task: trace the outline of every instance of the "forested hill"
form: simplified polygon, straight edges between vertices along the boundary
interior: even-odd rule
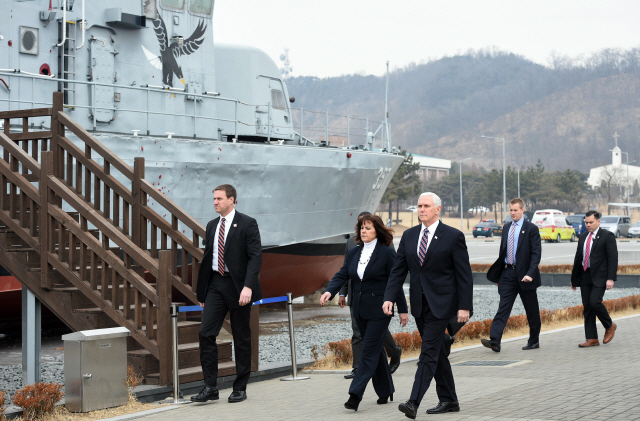
[[[479,138],[483,135],[507,138],[507,161],[533,166],[539,158],[550,170],[576,169],[586,172],[590,167],[610,161],[609,149],[614,146],[613,133],[619,133],[619,146],[640,162],[640,48],[628,51],[606,50],[587,58],[575,60],[560,57],[553,60],[549,67],[538,65],[514,54],[480,51],[407,67],[391,73],[389,84],[389,110],[393,143],[415,153],[451,159],[473,157],[477,166],[498,167],[502,162],[502,146],[500,142]],[[331,78],[298,77],[287,79],[289,94],[297,98],[294,106],[312,110],[328,110],[333,114],[366,116],[381,120],[384,114],[384,77],[349,75]],[[324,115],[305,114],[305,127],[324,127]],[[345,126],[333,117],[330,126]]]

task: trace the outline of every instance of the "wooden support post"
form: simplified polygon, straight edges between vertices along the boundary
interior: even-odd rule
[[[53,100],[51,120],[51,129],[52,135],[50,145],[51,143],[51,151],[53,154],[53,175],[61,180],[63,174],[64,156],[59,145],[59,139],[61,136],[65,136],[65,129],[63,124],[59,120],[59,112],[64,112],[64,96],[62,92],[53,92]],[[57,197],[56,205],[62,206],[62,199]]]
[[[172,374],[172,340],[170,308],[172,299],[171,295],[172,291],[171,282],[171,252],[164,250],[159,252],[159,270],[157,282],[157,287],[159,302],[157,321],[158,330],[157,333],[157,340],[159,351],[160,377],[159,380],[160,385],[167,385],[171,384]]]
[[[40,176],[39,186],[41,203],[39,219],[39,223],[40,227],[39,232],[40,254],[41,278],[41,288],[49,290],[52,286],[50,275],[51,268],[48,263],[49,239],[50,230],[49,229],[49,220],[48,205],[50,202],[50,191],[48,185],[49,178],[53,173],[53,153],[49,151],[42,153],[41,171]]]
[[[147,204],[142,202],[144,195],[141,188],[142,179],[144,179],[145,173],[145,159],[142,157],[134,157],[134,171],[132,183],[133,208],[132,223],[132,236],[134,244],[138,247],[142,246],[141,237],[142,232],[141,227],[142,222],[141,213],[141,207]]]
[[[257,306],[252,306],[250,319],[251,339],[251,371],[257,371],[259,368],[259,339],[260,335],[259,328],[259,305],[255,305]]]

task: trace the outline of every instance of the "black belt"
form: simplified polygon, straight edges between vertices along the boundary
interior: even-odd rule
[[[214,271],[215,274],[221,276],[230,276],[230,272],[227,271],[222,274],[218,271],[216,271],[218,270]]]
[[[516,265],[514,264],[505,264],[505,269],[511,269],[516,270]]]

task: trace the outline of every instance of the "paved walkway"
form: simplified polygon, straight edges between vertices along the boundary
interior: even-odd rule
[[[455,351],[451,357],[461,408],[461,412],[436,416],[425,414],[426,409],[437,405],[437,399],[433,383],[424,399],[417,419],[460,420],[563,420],[640,420],[640,351],[640,316],[617,320],[618,329],[614,340],[609,344],[587,349],[579,349],[576,345],[584,340],[583,328],[577,328],[542,335],[540,350],[522,351],[525,339],[503,343],[502,352],[497,354],[484,347]],[[402,363],[393,377],[396,389],[395,401],[386,405],[377,405],[373,389],[370,384],[357,412],[348,411],[342,406],[348,397],[349,382],[339,374],[312,374],[311,379],[297,382],[267,381],[248,385],[248,401],[237,404],[226,403],[230,389],[223,390],[219,401],[202,404],[190,404],[178,409],[141,418],[147,420],[159,421],[180,419],[184,421],[201,420],[398,420],[407,419],[397,409],[397,404],[408,399],[416,368],[415,362]],[[516,361],[520,362],[504,367],[454,366],[469,361]],[[603,328],[599,324],[599,334],[603,336]]]

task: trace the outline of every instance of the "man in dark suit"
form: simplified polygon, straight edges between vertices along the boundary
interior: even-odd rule
[[[407,273],[410,273],[410,294],[411,312],[415,319],[422,338],[422,346],[415,378],[410,398],[407,402],[399,405],[399,410],[409,418],[415,419],[419,405],[432,380],[435,379],[439,405],[426,411],[431,414],[460,411],[451,367],[445,352],[444,333],[451,318],[457,313],[459,322],[467,322],[472,308],[473,285],[472,274],[464,234],[460,231],[444,224],[438,218],[441,208],[441,200],[436,194],[428,192],[421,195],[418,202],[418,213],[421,224],[405,231],[402,236],[395,261],[385,293],[383,307],[386,314],[392,314],[393,303],[404,283]]]
[[[603,343],[607,344],[613,339],[617,326],[611,319],[606,308],[602,302],[605,291],[611,289],[617,279],[618,256],[617,245],[614,233],[600,228],[600,214],[595,211],[588,211],[585,217],[585,223],[587,230],[580,236],[574,262],[571,279],[571,288],[575,290],[580,287],[582,300],[584,308],[584,318],[586,342],[579,344],[579,347],[590,347],[599,345],[598,335],[595,322],[597,316],[605,328]]]
[[[541,324],[537,294],[536,289],[542,284],[538,266],[541,259],[541,240],[538,227],[523,218],[524,212],[524,202],[519,197],[510,201],[510,214],[513,221],[504,225],[498,258],[487,273],[487,278],[498,285],[498,292],[500,296],[499,308],[490,328],[490,339],[481,339],[482,344],[496,352],[500,352],[501,346],[501,339],[516,297],[520,295],[527,317],[530,330],[529,340],[522,350],[538,349]]]
[[[363,339],[354,314],[352,305],[353,299],[353,291],[350,279],[340,290],[339,306],[343,308],[346,304],[350,307],[352,330],[352,348],[353,360],[351,373],[344,376],[345,379],[353,379],[355,375],[362,350],[362,343]],[[392,374],[398,369],[401,361],[402,348],[396,344],[388,328],[384,338],[383,346],[387,354],[390,358],[389,367]],[[345,257],[351,249],[358,246],[351,235],[346,244],[346,248]],[[358,216],[359,220],[363,215],[371,215],[371,212],[360,212]],[[390,246],[393,248],[393,244]]]
[[[230,185],[221,185],[214,189],[214,208],[221,216],[207,223],[204,257],[199,271],[197,287],[197,298],[203,310],[202,322],[199,335],[200,339],[200,358],[204,376],[205,386],[199,394],[190,399],[196,402],[204,402],[219,399],[219,393],[217,388],[218,366],[218,352],[216,340],[227,313],[229,313],[234,344],[236,367],[236,378],[228,402],[240,402],[246,399],[246,386],[249,379],[251,367],[251,341],[250,318],[252,303],[263,298],[258,277],[262,260],[262,251],[259,229],[255,219],[236,211],[234,207],[237,197],[236,189]]]

